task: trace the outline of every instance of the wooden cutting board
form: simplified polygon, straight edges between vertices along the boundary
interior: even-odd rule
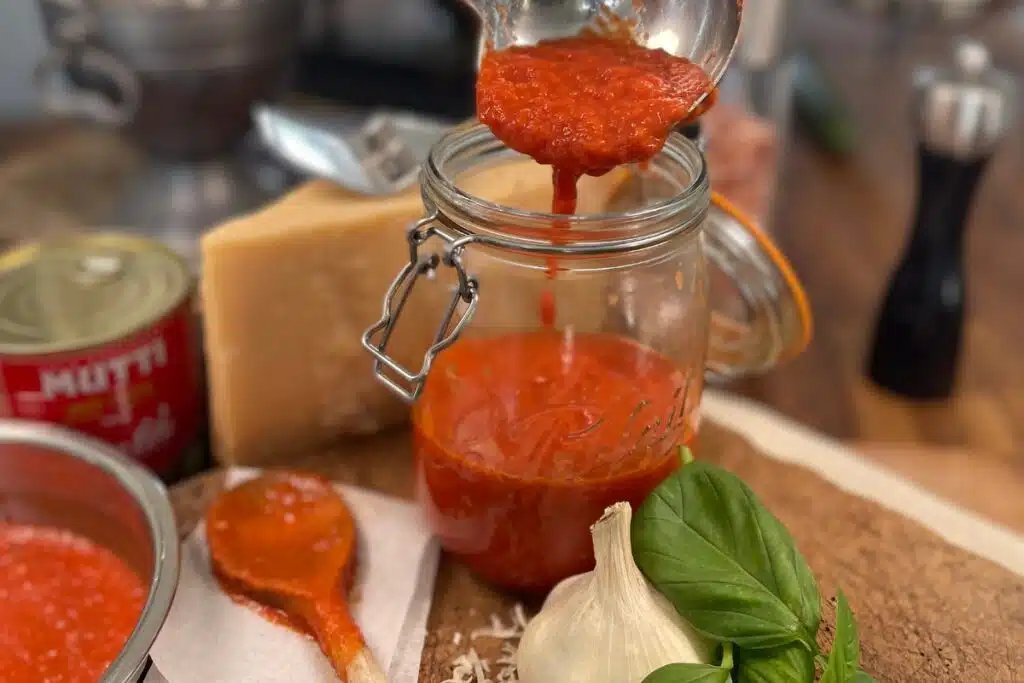
[[[808,467],[778,460],[787,454],[764,455],[735,431],[705,421],[696,456],[718,463],[742,476],[790,529],[818,578],[823,593],[825,625],[820,636],[827,645],[835,619],[831,598],[839,585],[849,597],[860,626],[864,668],[883,682],[902,683],[1000,683],[1024,680],[1024,563],[1017,564],[1024,540],[939,503],[950,534],[955,543],[1001,545],[990,561],[962,549],[916,522],[877,503],[845,491]],[[472,649],[491,664],[489,679],[498,682],[502,641],[483,637],[471,640],[472,630],[488,626],[495,614],[509,625],[516,600],[485,587],[456,562],[446,558],[441,561],[421,667],[420,683],[441,683],[450,678],[452,661]],[[297,459],[294,465],[316,469],[340,481],[407,497],[413,492],[406,434],[402,432],[349,442],[331,451]],[[214,472],[177,486],[171,494],[183,536],[193,529],[221,485],[222,476]],[[897,508],[921,493],[907,493],[898,481],[890,491],[862,473],[857,475],[855,461],[842,486],[898,496]],[[902,510],[910,517],[935,513],[928,505],[937,501],[924,496],[922,506]],[[803,441],[774,439],[772,443],[797,448]],[[717,419],[735,417],[726,410],[708,410]],[[754,422],[744,419],[743,432]],[[840,469],[827,471],[832,479]]]

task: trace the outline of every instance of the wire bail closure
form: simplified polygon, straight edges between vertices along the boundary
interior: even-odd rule
[[[407,234],[409,245],[409,262],[392,282],[384,298],[381,318],[362,335],[362,346],[374,356],[373,370],[376,377],[394,392],[409,402],[414,402],[421,392],[436,355],[455,342],[474,314],[479,301],[479,281],[467,273],[461,261],[464,248],[477,240],[475,236],[454,237],[436,226],[438,215],[434,213],[422,218],[410,227]],[[443,265],[454,269],[459,281],[430,346],[425,352],[422,366],[417,374],[405,368],[396,360],[387,354],[387,345],[416,282],[422,276],[432,279],[437,269]],[[445,243],[443,256],[434,253],[424,256],[420,253],[422,245],[435,236]],[[461,301],[467,307],[452,327],[452,322]],[[398,379],[385,372],[385,367],[396,375]]]

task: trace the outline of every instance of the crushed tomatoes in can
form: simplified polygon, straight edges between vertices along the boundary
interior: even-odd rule
[[[186,453],[197,441],[202,413],[200,353],[192,306],[193,280],[186,262],[157,242],[120,234],[100,233],[53,239],[19,246],[0,256],[0,415],[57,423],[104,440],[166,478],[174,476]]]

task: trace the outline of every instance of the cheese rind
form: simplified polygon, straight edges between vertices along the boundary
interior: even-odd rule
[[[313,181],[257,213],[220,225],[202,238],[203,276],[201,288],[209,379],[212,428],[216,458],[228,464],[268,464],[329,443],[343,435],[373,433],[407,420],[408,407],[372,375],[372,358],[361,346],[361,334],[380,317],[385,291],[408,260],[407,227],[424,213],[417,188],[387,199],[356,195],[324,181]],[[481,323],[530,325],[544,277],[526,277],[498,259],[466,256],[482,283]],[[483,170],[459,183],[469,192],[506,206],[543,212],[551,205],[550,169],[526,160]],[[417,370],[452,293],[443,284],[452,273],[445,273],[440,282],[423,280],[416,288],[389,346],[389,352]],[[600,211],[621,176],[584,179],[584,211]]]

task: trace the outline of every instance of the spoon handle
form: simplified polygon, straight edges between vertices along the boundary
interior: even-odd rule
[[[307,622],[324,653],[331,662],[335,670],[345,683],[387,683],[387,679],[383,671],[365,642],[358,626],[353,620],[346,601],[339,595],[335,594],[315,601],[310,606]]]
[[[140,683],[169,683],[156,667],[151,657],[147,657],[147,661],[139,678]]]

